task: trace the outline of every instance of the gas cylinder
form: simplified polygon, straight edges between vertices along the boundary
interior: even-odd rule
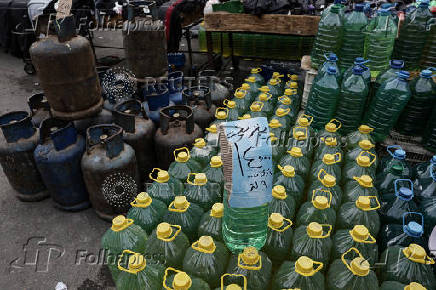
[[[164,169],[168,168],[170,164],[174,159],[173,153],[175,149],[186,146],[191,148],[196,138],[199,138],[203,136],[201,128],[196,124],[194,122],[193,110],[187,106],[182,106],[171,106],[161,109],[160,113],[161,119],[160,127],[156,132],[154,139],[155,145],[155,151],[158,161],[159,166]]]
[[[116,125],[98,125],[89,128],[87,131],[86,146],[86,151],[83,156],[81,165],[85,182],[89,195],[91,203],[96,212],[102,219],[111,220],[116,213],[123,213],[127,211],[138,192],[140,188],[139,177],[134,149],[123,141],[123,132],[122,128]]]
[[[39,128],[40,125],[43,120],[50,117],[50,106],[46,99],[44,94],[42,93],[37,93],[28,98],[28,103],[30,110],[32,118],[32,123],[33,123],[35,127]]]
[[[223,83],[219,78],[215,76],[216,72],[213,70],[204,70],[199,73],[199,82],[202,84],[207,86],[210,90],[211,98],[213,103],[217,106],[221,106],[224,99],[228,98],[230,96],[230,92],[228,86]]]
[[[49,194],[45,189],[44,185],[33,158],[33,153],[38,141],[38,130],[34,128],[30,117],[28,113],[24,111],[16,111],[0,115],[0,127],[4,137],[0,142],[0,163],[7,178],[12,188],[17,191],[16,196],[23,201],[38,201],[47,198]]]
[[[50,105],[53,116],[64,119],[73,120],[92,116],[101,111],[103,104],[103,100],[101,94],[101,89],[95,66],[95,58],[89,41],[85,37],[75,36],[75,29],[71,29],[74,25],[74,16],[71,15],[61,19],[55,19],[55,26],[58,36],[50,35],[32,44],[29,51],[39,79],[41,86]]]
[[[133,148],[135,152],[140,178],[142,182],[145,181],[156,163],[155,157],[153,153],[153,139],[155,131],[155,125],[147,116],[140,102],[136,100],[127,100],[114,107],[113,118],[114,116],[114,123],[123,128],[123,140]]]
[[[65,210],[74,211],[84,209],[90,206],[88,195],[85,184],[83,180],[81,166],[81,159],[85,149],[85,141],[83,137],[78,134],[72,122],[65,121],[53,118],[48,118],[41,123],[39,144],[34,151],[34,156],[37,167],[46,186],[53,200],[56,207]]]
[[[112,116],[112,112],[104,108],[103,108],[100,113],[94,116],[82,119],[76,120],[74,121],[74,125],[79,134],[81,134],[85,139],[86,135],[86,131],[89,127],[102,124],[111,124],[113,119]]]
[[[156,86],[151,85],[147,86],[143,89],[143,95],[145,100],[146,100],[143,104],[146,113],[149,118],[158,126],[160,122],[160,110],[165,107],[174,105],[174,103],[169,100],[169,91],[166,87]]]
[[[142,17],[135,17],[124,22],[123,29],[123,44],[125,49],[126,59],[130,70],[135,74],[137,78],[156,77],[162,76],[168,71],[167,48],[167,43],[165,33],[165,26],[162,21],[140,16]]]
[[[169,99],[171,101],[175,104],[178,105],[182,104],[183,101],[182,92],[184,88],[183,84],[184,80],[184,75],[182,71],[174,71],[168,74],[168,81]]]
[[[192,108],[194,117],[194,122],[200,126],[204,130],[214,119],[214,115],[216,108],[214,104],[213,106],[209,88],[204,86],[195,86],[184,89],[182,93],[183,97],[184,103]]]

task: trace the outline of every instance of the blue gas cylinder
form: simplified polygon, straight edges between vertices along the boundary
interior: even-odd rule
[[[168,75],[168,79],[167,83],[169,94],[169,100],[175,104],[177,105],[182,104],[183,100],[182,96],[182,92],[184,88],[183,83],[184,79],[184,75],[182,71],[173,71],[175,72],[170,72]]]
[[[148,117],[157,125],[159,125],[160,119],[160,109],[174,104],[169,97],[169,90],[163,86],[157,85],[148,85],[143,89],[143,93],[144,99],[143,106]]]
[[[83,137],[79,135],[73,123],[53,118],[48,118],[41,122],[39,143],[34,152],[34,156],[37,167],[46,186],[53,200],[55,206],[61,209],[71,211],[76,211],[88,208],[90,204],[85,184],[83,180],[81,166],[81,159],[85,149],[85,141]]]
[[[0,126],[3,136],[0,141],[0,163],[7,178],[11,186],[17,191],[16,196],[23,201],[38,201],[46,198],[50,195],[45,189],[44,184],[38,171],[33,157],[33,153],[38,141],[38,130],[33,127],[32,120],[28,113],[24,111],[14,111],[0,116]]]

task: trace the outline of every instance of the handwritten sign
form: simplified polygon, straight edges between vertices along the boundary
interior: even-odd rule
[[[268,123],[265,117],[256,118],[223,123],[219,126],[220,134],[220,141],[221,153],[224,165],[224,174],[226,181],[226,188],[229,193],[228,203],[230,207],[241,208],[247,208],[256,207],[271,201],[272,183],[273,179],[272,154]]]

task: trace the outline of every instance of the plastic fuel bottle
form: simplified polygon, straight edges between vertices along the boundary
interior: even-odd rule
[[[423,51],[429,32],[427,28],[429,21],[433,17],[428,7],[430,2],[427,0],[423,0],[419,2],[418,7],[406,15],[404,22],[401,26],[399,36],[395,44],[394,56],[403,59],[405,62],[405,68],[408,70],[413,70],[419,68],[419,62],[422,56]]]
[[[280,185],[275,185],[272,190],[272,200],[269,204],[269,213],[279,213],[286,218],[293,219],[295,215],[296,203],[293,197],[288,195],[287,194],[284,186]]]
[[[333,155],[335,156],[339,154],[343,157],[343,152],[342,147],[338,145],[338,143],[337,138],[333,137],[326,137],[328,138],[323,138],[323,140],[319,140],[318,146],[316,148],[315,146],[314,159],[314,163],[318,160],[322,160],[325,155],[328,154]],[[342,164],[344,159],[340,158],[342,159],[338,162],[338,164]]]
[[[355,4],[354,9],[351,13],[346,14],[344,18],[344,28],[343,39],[341,48],[340,53],[341,58],[340,61],[340,65],[343,70],[351,66],[355,58],[363,56],[364,52],[364,46],[365,38],[363,32],[366,27],[368,23],[368,19],[363,10],[365,5],[364,3]]]
[[[364,59],[369,59],[372,61],[368,65],[374,77],[378,75],[378,73],[388,67],[391,56],[394,46],[395,39],[397,35],[397,24],[394,20],[389,9],[380,9],[377,13],[376,17],[372,18],[366,28],[365,47]]]
[[[310,163],[309,159],[305,156],[304,156],[302,151],[301,148],[297,147],[292,147],[291,150],[287,151],[287,155],[283,156],[279,163],[280,167],[284,167],[287,165],[292,166],[295,170],[296,174],[302,176],[300,177],[306,178],[310,170]]]
[[[200,164],[201,168],[204,168],[208,164],[211,157],[217,154],[216,149],[216,148],[211,145],[207,144],[207,142],[202,138],[196,138],[192,149],[190,153],[190,159]]]
[[[360,141],[367,140],[369,140],[374,145],[374,141],[371,135],[371,134],[374,129],[366,125],[360,125],[358,129],[358,130],[355,131],[350,133],[346,136],[346,150],[349,151],[359,146],[360,146]]]
[[[244,114],[247,110],[248,104],[249,103],[247,99],[246,100],[247,91],[243,89],[241,88],[243,87],[236,89],[233,100],[236,104],[236,107],[238,111],[239,116],[240,115]]]
[[[201,279],[191,275],[191,276],[184,272],[171,267],[169,267],[165,270],[165,274],[163,280],[163,289],[170,290],[181,290],[196,289],[209,290],[210,288],[207,282]]]
[[[256,85],[257,83],[260,87],[261,86],[265,83],[265,79],[263,77],[260,73],[262,70],[262,69],[258,67],[259,68],[252,68],[250,71],[250,75],[247,77],[254,77],[255,79]]]
[[[146,189],[148,194],[152,198],[157,199],[164,202],[167,206],[173,201],[175,196],[184,193],[184,185],[178,178],[170,177],[169,172],[158,168],[154,168],[152,172],[149,174],[149,178],[154,181],[151,185],[147,185]]]
[[[423,147],[431,151],[435,152],[436,150],[436,104],[433,108],[431,115],[427,123],[427,125],[425,131],[423,135],[423,142],[422,140]]]
[[[131,207],[128,212],[127,219],[132,219],[136,225],[140,226],[148,234],[150,234],[160,221],[162,217],[166,212],[167,205],[163,202],[157,199],[152,198],[145,192],[140,192],[137,196],[133,202],[131,202]]]
[[[268,256],[274,263],[279,264],[287,257],[291,249],[291,245],[293,234],[292,225],[292,221],[289,219],[285,219],[281,214],[277,213],[272,213],[269,218],[268,223],[268,231],[267,240],[263,249]]]
[[[356,57],[353,64],[347,68],[343,74],[342,80],[343,79],[344,80],[353,74],[353,69],[355,66],[359,66],[363,68],[363,72],[362,75],[367,84],[370,85],[371,79],[371,74],[370,70],[365,64],[369,62],[371,60],[366,60],[362,57]]]
[[[314,190],[320,190],[326,192],[330,192],[332,196],[331,203],[331,207],[337,210],[341,204],[342,196],[342,192],[341,187],[337,184],[337,180],[335,176],[328,174],[325,170],[321,169],[318,173],[318,178],[311,184],[307,193],[307,199],[309,200],[312,198]]]
[[[345,156],[345,164],[349,164],[350,163],[355,162],[358,157],[362,152],[367,151],[375,155],[376,153],[375,146],[370,140],[366,139],[359,141],[358,146],[355,147],[355,148],[348,151]],[[374,164],[377,165],[377,159]],[[363,153],[363,154],[367,154],[365,153]]]
[[[297,214],[296,219],[296,223],[297,227],[304,225],[308,225],[312,222],[316,222],[320,224],[328,224],[332,226],[332,230],[334,230],[336,221],[336,214],[335,209],[331,208],[331,204],[332,196],[330,191],[314,190],[312,194],[312,199],[302,204]]]
[[[228,100],[226,98],[223,102],[223,103],[228,109],[228,115],[227,119],[230,121],[234,121],[238,120],[239,112],[236,102],[232,100]]]
[[[224,187],[224,179],[223,168],[222,170],[223,163],[221,157],[222,156],[212,156],[210,160],[209,164],[204,170],[204,172],[208,181],[212,183],[219,184],[220,186],[220,195],[218,196],[222,197],[222,191]]]
[[[317,161],[313,162],[312,166],[310,179],[312,182],[318,178],[318,173],[319,175],[320,170],[324,170],[327,173],[336,177],[337,180],[341,180],[341,165],[340,167],[341,157],[342,157],[340,153],[338,153],[334,155],[330,154],[325,154],[322,159]]]
[[[373,179],[368,175],[363,175],[358,177],[354,176],[354,180],[347,182],[343,188],[343,196],[342,201],[343,203],[348,202],[354,202],[361,196],[378,196],[377,190],[373,184]]]
[[[375,95],[378,89],[381,85],[382,84],[387,81],[397,77],[397,73],[401,71],[401,70],[404,66],[404,61],[400,60],[396,60],[394,59],[389,61],[389,68],[386,69],[380,72],[377,76],[375,82],[371,82],[371,87],[370,94],[368,98],[368,103],[369,105],[372,99]]]
[[[330,53],[324,55],[325,60],[321,67],[318,71],[318,74],[315,76],[314,81],[315,82],[326,74],[329,67],[331,66],[335,68],[336,70],[335,75],[339,83],[341,78],[341,73],[337,63],[338,62],[338,58],[336,54],[334,53]]]
[[[215,240],[219,241],[223,241],[222,232],[222,219],[224,212],[224,207],[222,203],[215,203],[210,210],[203,215],[200,221],[198,231],[198,236],[211,236]]]
[[[197,161],[191,159],[190,153],[188,147],[183,147],[175,150],[174,153],[175,161],[171,163],[169,167],[168,172],[170,176],[178,179],[182,182],[185,182],[188,177],[189,173],[194,172],[200,172],[202,167]]]
[[[204,139],[206,140],[207,144],[209,144],[211,146],[215,146],[218,150],[219,148],[219,146],[217,129],[216,125],[212,124],[211,125],[211,126],[207,128],[206,129],[207,133]]]
[[[206,175],[203,173],[190,173],[187,179],[187,183],[184,195],[189,202],[192,202],[198,205],[205,211],[209,210],[212,206],[216,202],[220,201],[221,197],[221,186],[218,184],[208,182]]]
[[[330,52],[339,53],[342,41],[343,32],[343,28],[342,7],[338,5],[332,5],[330,9],[321,19],[318,26],[318,30],[312,50],[311,59],[312,67],[316,69],[320,66],[323,60],[323,54]]]
[[[214,290],[240,290],[247,289],[247,278],[243,275],[226,273],[221,276],[221,283],[220,287],[215,288]]]
[[[284,187],[286,191],[286,194],[292,197],[296,203],[297,208],[303,200],[304,195],[303,192],[305,186],[304,179],[300,175],[296,174],[295,168],[290,165],[285,165],[284,167],[277,165],[280,171],[275,173],[273,186],[277,186],[280,185]]]

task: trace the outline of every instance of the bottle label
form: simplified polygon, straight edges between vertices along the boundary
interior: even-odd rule
[[[268,120],[264,117],[248,119],[229,122],[225,122],[219,125],[220,132],[219,136],[225,181],[225,188],[228,192],[228,206],[236,208],[250,208],[260,206],[272,200],[272,183],[273,179],[271,137],[269,133]]]

